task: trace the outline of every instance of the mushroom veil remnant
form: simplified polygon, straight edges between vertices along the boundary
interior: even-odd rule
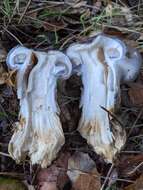
[[[104,157],[107,162],[112,162],[115,155],[121,148],[125,144],[126,136],[124,129],[122,128],[120,124],[113,116],[116,110],[116,106],[120,104],[120,84],[126,82],[130,81],[135,79],[139,71],[141,63],[141,57],[139,53],[134,49],[125,45],[125,43],[120,40],[116,38],[105,36],[107,35],[100,34],[89,42],[85,43],[79,43],[71,45],[67,50],[67,54],[69,57],[73,65],[73,69],[76,71],[78,68],[81,73],[82,77],[83,89],[81,101],[82,111],[82,115],[79,124],[78,129],[81,134],[94,149],[96,152]]]
[[[60,78],[66,79],[70,76],[72,67],[69,58],[60,51],[49,51],[48,53],[40,52],[20,46],[19,46],[12,49],[9,53],[7,57],[7,64],[9,68],[17,70],[17,95],[20,102],[20,107],[19,120],[15,127],[14,133],[9,143],[9,152],[12,157],[18,162],[24,159],[27,155],[30,157],[32,164],[39,164],[43,167],[49,166],[61,148],[65,141],[59,117],[59,109],[56,100],[56,91],[57,79]]]

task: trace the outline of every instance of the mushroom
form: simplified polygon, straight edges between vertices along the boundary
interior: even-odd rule
[[[12,49],[9,53],[7,57],[7,64],[9,68],[17,70],[17,96],[20,101],[20,105],[19,122],[18,122],[13,135],[9,143],[9,152],[12,157],[18,162],[26,157],[27,154],[30,157],[32,164],[39,164],[43,167],[49,166],[55,158],[65,141],[64,135],[59,117],[59,113],[60,111],[56,101],[56,93],[57,79],[59,78],[66,79],[70,76],[72,67],[69,58],[60,51],[50,51],[47,53],[35,51],[34,50],[19,46]]]
[[[115,115],[117,108],[120,104],[120,84],[123,83],[128,82],[135,79],[140,69],[141,63],[141,57],[139,53],[134,49],[130,47],[126,46],[124,42],[116,38],[107,36],[103,34],[99,34],[99,35],[95,37],[89,42],[81,43],[77,43],[72,45],[67,49],[67,53],[73,65],[73,70],[81,74],[82,76],[83,89],[81,101],[82,115],[79,123],[78,130],[81,134],[93,148],[98,154],[102,155],[107,162],[112,162],[115,155],[121,148],[125,144],[126,138],[126,134],[119,121],[115,119],[114,115]]]

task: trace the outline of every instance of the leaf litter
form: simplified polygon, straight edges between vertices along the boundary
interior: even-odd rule
[[[45,51],[59,48],[63,50],[71,43],[77,41],[85,40],[90,36],[99,32],[104,32],[110,35],[115,35],[123,39],[128,43],[135,47],[141,52],[143,51],[143,30],[142,15],[143,5],[141,1],[102,1],[98,0],[88,1],[79,1],[74,0],[70,1],[45,1],[41,0],[25,1],[17,1],[5,0],[0,3],[0,26],[1,30],[0,63],[0,132],[1,136],[0,141],[0,149],[3,154],[0,154],[0,171],[9,173],[14,172],[18,174],[22,173],[28,184],[27,188],[32,188],[37,187],[37,182],[41,184],[44,178],[46,186],[45,189],[47,189],[47,180],[53,171],[51,172],[50,168],[43,172],[43,178],[39,177],[41,169],[36,174],[33,172],[37,171],[38,166],[32,167],[27,159],[26,163],[17,164],[10,158],[6,156],[7,152],[7,146],[12,133],[12,126],[17,119],[18,113],[18,103],[16,96],[15,73],[8,70],[5,64],[6,53],[14,46],[20,43],[27,47],[34,48]],[[64,84],[58,84],[58,99],[62,114],[61,118],[66,138],[66,143],[63,149],[69,150],[64,155],[72,155],[67,158],[74,156],[74,151],[83,152],[90,155],[96,165],[97,169],[87,173],[81,172],[80,168],[76,169],[79,174],[79,178],[72,188],[75,189],[99,189],[106,182],[104,189],[138,190],[143,189],[142,179],[143,165],[142,166],[143,159],[142,155],[143,147],[143,132],[142,128],[143,116],[141,112],[143,101],[143,86],[142,69],[140,75],[135,82],[122,86],[122,99],[121,116],[125,119],[124,123],[127,131],[129,134],[126,145],[116,160],[113,169],[108,176],[111,165],[106,163],[97,155],[92,151],[91,147],[87,146],[85,142],[76,131],[76,127],[80,116],[80,111],[77,106],[79,102],[81,83],[80,79],[73,77]],[[55,176],[57,184],[57,176],[59,176],[59,168],[64,172],[65,184],[69,181],[69,177],[65,174],[67,170],[67,163],[57,165],[56,162],[51,167],[55,167],[54,172],[58,171]],[[8,177],[4,176],[0,186],[4,190],[3,183]],[[69,185],[64,187],[62,182],[61,188],[70,189]],[[17,179],[24,182],[25,179]],[[95,188],[95,180],[98,184]],[[98,178],[93,175],[98,175]]]

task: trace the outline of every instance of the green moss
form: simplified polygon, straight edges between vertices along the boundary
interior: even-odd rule
[[[0,177],[0,190],[27,190],[27,187],[20,181],[16,179],[5,177]]]

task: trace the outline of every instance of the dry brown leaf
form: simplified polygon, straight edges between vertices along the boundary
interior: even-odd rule
[[[6,55],[7,55],[6,51],[0,43],[0,63],[4,62],[6,59]]]
[[[138,83],[133,83],[132,82],[131,87],[128,92],[129,98],[132,105],[133,106],[138,106],[139,107],[143,105],[143,85]]]
[[[7,77],[4,77],[8,74],[3,67],[1,63],[0,65],[0,85],[4,84],[5,82],[5,78]]]
[[[15,77],[15,73],[17,72],[13,71],[6,72],[2,65],[0,65],[0,85],[7,84],[9,86],[10,86],[14,87],[16,83]]]
[[[122,155],[124,156],[120,157],[119,163],[117,165],[118,171],[120,176],[122,176],[122,178],[125,177],[132,177],[142,173],[143,171],[143,164],[142,166],[143,159],[143,155]]]
[[[135,183],[128,186],[123,189],[125,190],[143,190],[143,175],[141,175],[135,182]]]
[[[81,152],[77,152],[69,159],[68,166],[68,174],[72,182],[72,190],[100,190],[101,186],[100,180],[100,176],[98,172],[97,171],[96,166],[92,159],[86,154]]]
[[[81,173],[74,184],[73,183],[73,187],[72,190],[100,190],[101,186],[100,181],[100,177],[96,177],[100,175],[98,174],[97,170],[94,170],[90,173],[85,173],[83,174]]]
[[[28,180],[23,180],[25,181],[22,181],[25,185],[27,188],[27,190],[36,190],[34,186],[29,184],[27,181]]]
[[[69,179],[66,173],[67,169],[67,164],[69,156],[69,153],[65,152],[67,153],[61,153],[58,159],[49,167],[44,169],[40,169],[36,178],[36,182],[38,187],[39,187],[39,190],[57,190],[57,188],[62,189],[63,189],[66,183],[68,183]]]

